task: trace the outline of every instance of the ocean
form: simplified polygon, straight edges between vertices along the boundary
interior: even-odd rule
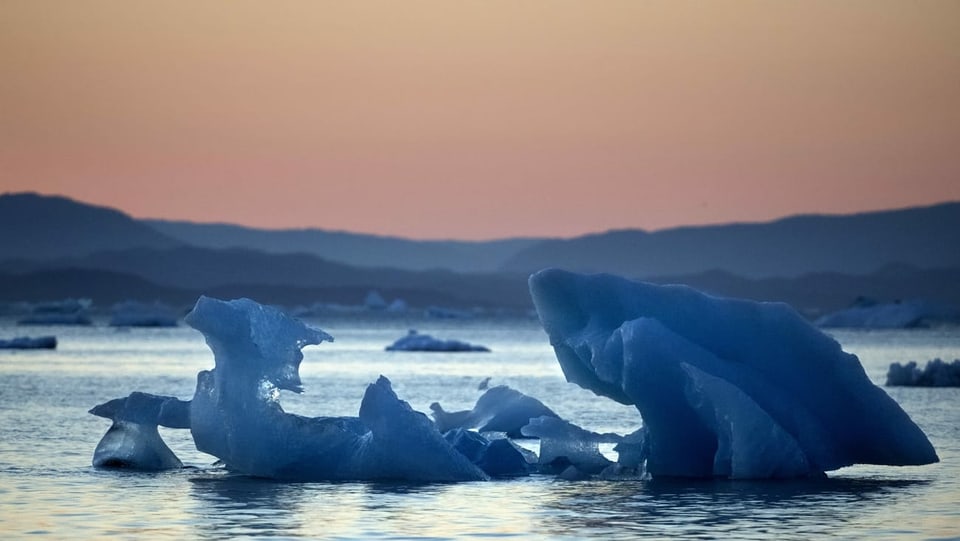
[[[853,538],[928,539],[960,538],[960,388],[885,388],[930,438],[942,462],[920,467],[856,466],[829,473],[828,479],[779,481],[663,480],[639,481],[566,481],[543,475],[485,482],[434,484],[357,482],[317,483],[281,483],[232,474],[214,465],[215,458],[196,451],[187,431],[161,428],[161,434],[187,467],[179,471],[152,473],[93,469],[92,454],[110,421],[86,413],[91,406],[136,390],[190,399],[198,371],[213,368],[213,358],[200,333],[185,326],[165,329],[115,329],[101,322],[91,327],[22,327],[0,319],[0,338],[54,334],[60,342],[56,350],[0,351],[0,535],[4,538],[232,539],[236,538],[423,539],[501,538],[579,539],[692,538],[768,539]],[[399,396],[424,413],[435,400],[448,410],[470,409],[481,393],[477,385],[489,376],[491,385],[505,384],[541,400],[562,417],[589,430],[627,434],[641,426],[637,411],[566,383],[547,340],[536,319],[483,317],[447,320],[381,315],[336,314],[307,321],[334,335],[336,342],[307,347],[301,370],[305,393],[282,393],[285,410],[306,415],[357,415],[364,388],[382,374],[389,378]],[[871,381],[882,386],[889,363],[960,358],[960,328],[893,331],[838,331],[830,333],[850,352],[858,354]],[[384,352],[384,348],[412,328],[442,338],[452,338],[489,346],[492,353],[432,353]]]

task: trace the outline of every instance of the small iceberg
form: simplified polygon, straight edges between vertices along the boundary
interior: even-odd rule
[[[119,327],[176,327],[178,318],[174,309],[161,303],[154,303],[150,304],[134,301],[126,301],[113,306],[110,326]]]
[[[165,443],[158,432],[158,425],[174,428],[189,428],[189,415],[190,402],[171,397],[135,392],[126,397],[112,400],[94,407],[88,413],[110,419],[112,424],[95,449],[92,465],[101,468],[119,468],[152,471],[175,469],[182,467],[182,462]]]
[[[0,339],[0,349],[55,349],[57,346],[57,340],[55,336],[42,336],[38,337],[18,337],[8,340],[4,340]]]
[[[384,349],[387,351],[406,351],[429,352],[490,352],[490,349],[481,345],[474,345],[469,343],[456,340],[440,340],[426,334],[421,334],[416,331],[411,329],[406,336],[402,337],[389,346]]]
[[[928,362],[922,370],[914,360],[903,365],[896,363],[892,363],[889,368],[886,381],[887,386],[949,387],[960,387],[960,359],[956,359],[951,364],[937,358]]]
[[[437,428],[443,433],[456,428],[477,429],[481,432],[502,432],[513,438],[533,437],[523,433],[522,428],[530,423],[531,419],[542,417],[559,418],[557,414],[537,399],[505,386],[496,386],[487,390],[477,401],[472,410],[446,412],[437,401],[430,405]]]

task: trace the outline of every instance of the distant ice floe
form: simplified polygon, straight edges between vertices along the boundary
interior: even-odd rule
[[[19,320],[17,324],[24,325],[92,325],[92,320],[88,314],[93,302],[89,299],[68,299],[60,301],[54,301],[34,304],[28,316]]]
[[[387,302],[379,292],[374,290],[369,291],[364,300],[364,306],[369,310],[383,310],[387,308]]]
[[[55,349],[57,346],[57,340],[55,336],[41,336],[39,337],[17,337],[7,340],[0,339],[0,349]]]
[[[395,341],[393,344],[386,347],[385,351],[409,351],[432,352],[489,352],[490,349],[481,345],[474,345],[469,343],[456,340],[440,340],[426,334],[420,334],[416,330],[410,329],[407,335]]]
[[[924,327],[932,324],[960,322],[960,309],[945,303],[915,299],[901,302],[877,304],[868,301],[852,307],[820,317],[815,322],[816,326],[828,328],[855,328],[888,329]]]
[[[937,358],[927,362],[923,369],[920,369],[915,361],[911,361],[903,365],[899,363],[892,363],[889,368],[886,380],[886,386],[948,387],[960,387],[960,359],[956,359],[951,364]]]
[[[633,462],[642,459],[650,476],[768,478],[814,476],[856,463],[896,465],[928,464],[939,460],[925,434],[884,391],[870,383],[856,356],[843,352],[837,342],[809,324],[787,304],[715,298],[684,286],[661,286],[631,281],[611,275],[580,275],[553,269],[539,272],[530,278],[530,290],[541,320],[567,379],[596,393],[637,407],[643,419],[642,433],[634,435]]]
[[[176,327],[179,319],[174,309],[162,303],[144,303],[130,300],[113,305],[110,325],[116,327]]]

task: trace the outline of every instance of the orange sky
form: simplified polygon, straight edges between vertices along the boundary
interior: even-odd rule
[[[682,224],[763,220],[800,212],[848,212],[960,199],[960,1],[608,1],[172,2],[4,0],[0,12],[0,191],[40,191],[121,208],[135,216],[231,222],[271,228],[311,226],[425,238],[487,238],[522,235],[569,235],[620,227],[660,228]]]

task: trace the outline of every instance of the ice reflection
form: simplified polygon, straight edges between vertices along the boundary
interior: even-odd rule
[[[614,483],[557,483],[550,492],[545,490],[539,529],[547,535],[562,537],[594,537],[631,539],[643,535],[659,537],[716,538],[727,534],[750,539],[808,539],[813,536],[836,535],[871,528],[879,535],[896,535],[896,521],[886,522],[874,511],[889,506],[918,492],[929,481],[852,479],[823,479],[803,481],[702,481],[662,480]]]

